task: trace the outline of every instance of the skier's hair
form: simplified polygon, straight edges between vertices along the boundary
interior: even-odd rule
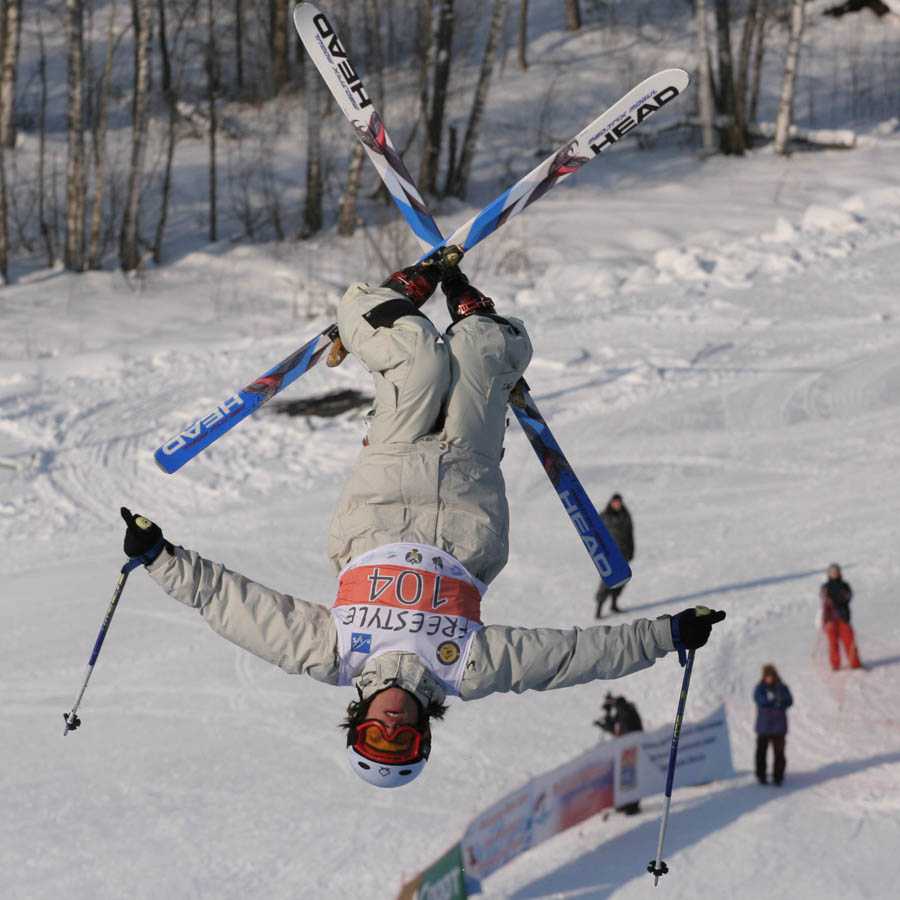
[[[368,711],[371,703],[377,693],[365,700],[361,698],[357,701],[353,701],[348,705],[346,718],[340,723],[339,727],[347,731],[347,746],[352,745],[355,738],[355,728],[368,718]],[[447,705],[434,700],[430,701],[426,708],[412,693],[418,710],[418,727],[423,728],[427,727],[431,719],[442,720],[447,710]]]
[[[774,664],[768,663],[762,666],[762,678],[764,679],[768,676],[772,676],[778,681],[780,681],[780,677],[776,668]]]

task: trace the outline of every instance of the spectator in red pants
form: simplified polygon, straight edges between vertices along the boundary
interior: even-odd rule
[[[754,691],[753,698],[757,708],[757,717],[755,729],[757,736],[755,765],[757,778],[760,784],[767,784],[767,754],[769,743],[773,748],[774,756],[772,778],[772,783],[778,787],[783,781],[786,763],[784,750],[788,727],[786,710],[794,703],[788,686],[782,682],[774,665],[768,664],[762,668],[762,678]]]
[[[841,570],[838,564],[834,563],[828,567],[828,580],[821,586],[820,595],[822,602],[822,622],[828,640],[830,661],[832,669],[837,671],[840,667],[840,654],[839,643],[843,645],[850,668],[861,668],[853,629],[850,623],[850,604],[852,597],[852,590],[849,584],[843,580]]]

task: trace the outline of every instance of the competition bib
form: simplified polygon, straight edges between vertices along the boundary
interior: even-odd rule
[[[339,576],[338,594],[331,611],[337,627],[341,684],[349,684],[362,669],[368,658],[392,651],[415,653],[449,694],[458,694],[471,639],[481,627],[480,602],[485,586],[475,578],[451,555],[428,545],[400,543],[378,548],[352,560]]]

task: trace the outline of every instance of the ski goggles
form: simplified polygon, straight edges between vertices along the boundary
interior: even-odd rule
[[[373,761],[385,763],[410,763],[420,759],[423,734],[416,727],[407,724],[395,726],[389,726],[377,719],[368,719],[356,726],[353,747],[359,754]]]

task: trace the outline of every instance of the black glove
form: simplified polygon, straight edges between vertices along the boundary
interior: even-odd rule
[[[127,525],[123,548],[126,555],[131,559],[140,558],[144,565],[149,565],[157,558],[164,548],[172,552],[172,545],[164,539],[162,532],[159,526],[142,516],[133,514],[127,508],[121,507],[121,514]]]
[[[686,658],[686,650],[696,649],[705,645],[710,635],[713,625],[725,619],[726,615],[725,611],[715,611],[703,606],[698,606],[681,612],[670,619],[671,632],[675,647],[679,654],[679,659],[683,665]]]

